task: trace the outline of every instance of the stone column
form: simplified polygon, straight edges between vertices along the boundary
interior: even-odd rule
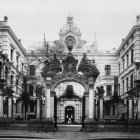
[[[89,87],[89,119],[90,119],[94,120],[95,118],[95,88],[94,84],[90,84]]]
[[[101,87],[97,87],[99,98],[99,112],[100,110],[99,114],[100,114],[99,119],[101,122],[104,118],[104,114],[103,109],[104,111],[103,100],[103,95],[105,91],[104,90],[102,85]]]
[[[51,113],[50,110],[51,112],[50,108],[51,110],[50,106],[51,108],[50,103],[50,98],[51,100],[50,95],[50,85],[47,84],[45,88],[45,118],[50,118],[51,117]]]
[[[51,99],[50,97],[51,101],[50,107],[51,109],[50,114],[51,112],[50,117],[53,118],[54,118],[54,104],[55,92],[53,90],[51,93]]]
[[[41,106],[40,97],[37,97],[37,117],[36,115],[37,119],[40,119],[40,108]]]
[[[12,102],[12,95],[8,97],[8,118],[11,119],[12,119],[12,105],[13,107]]]
[[[103,94],[100,94],[99,99],[100,112],[100,117],[99,118],[101,122],[104,118],[103,109]]]
[[[137,119],[140,120],[140,83],[138,84],[137,82],[137,96],[138,94],[137,101],[137,107],[138,105],[137,110]]]
[[[140,61],[136,62],[135,61],[136,71],[136,77],[135,81],[136,85],[137,99],[137,119],[140,120]]]
[[[128,100],[129,106],[128,104],[129,108],[129,110],[128,113],[129,111],[128,119],[131,120],[133,119],[133,104],[132,95],[129,95]]]
[[[2,118],[4,117],[3,114],[4,116],[3,111],[3,91],[5,80],[1,79],[0,80],[0,118]]]
[[[2,96],[3,93],[1,88],[0,90],[0,118],[3,118],[3,114],[4,116],[3,111],[3,94]]]
[[[85,118],[89,118],[89,93],[88,92],[84,92],[84,96],[85,100],[84,98],[85,102]]]

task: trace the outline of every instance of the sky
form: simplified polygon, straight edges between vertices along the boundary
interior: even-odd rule
[[[0,0],[0,21],[2,21],[4,16],[8,16],[8,24],[12,29],[18,38],[20,38],[25,48],[29,47],[26,46],[27,42],[38,41],[43,41],[43,35],[45,32],[47,41],[53,41],[59,39],[58,33],[60,29],[66,22],[66,18],[69,14],[70,11],[74,18],[74,22],[80,29],[82,33],[82,39],[86,40],[92,43],[95,39],[95,32],[96,34],[96,39],[98,43],[99,50],[109,50],[113,48],[117,49],[120,45],[123,37],[124,39],[131,29],[136,23],[136,16],[140,14],[140,0]]]

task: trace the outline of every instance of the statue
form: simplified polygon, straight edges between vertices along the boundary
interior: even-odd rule
[[[44,63],[47,65],[58,63],[60,63],[56,56],[57,56],[55,52],[53,55],[53,57],[49,58],[48,57]]]

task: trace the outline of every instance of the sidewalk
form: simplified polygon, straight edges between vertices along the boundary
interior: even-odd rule
[[[100,139],[113,138],[130,139],[140,139],[140,133],[120,132],[40,132],[30,131],[22,130],[24,131],[18,130],[0,130],[0,138],[11,138],[9,137],[15,138],[13,137],[18,138],[29,138],[34,139],[32,138],[41,139],[62,139],[60,140],[65,139],[76,139],[74,140],[81,139]]]

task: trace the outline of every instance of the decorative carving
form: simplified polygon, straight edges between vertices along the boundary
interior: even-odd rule
[[[103,97],[104,92],[105,92],[103,88],[103,86],[98,87],[97,85],[97,88],[99,97]]]
[[[46,75],[51,74],[53,75],[57,73],[62,71],[62,68],[59,60],[57,58],[55,53],[53,57],[54,58],[49,58],[44,62],[45,64],[45,66],[42,71],[42,75]]]
[[[83,55],[83,57],[78,68],[78,71],[80,71],[87,76],[93,76],[97,78],[97,77],[99,74],[99,72],[95,65],[95,60],[93,60],[92,64],[91,62],[87,57],[85,52]]]
[[[77,71],[77,68],[78,60],[74,58],[72,54],[70,53],[67,54],[69,55],[65,56],[67,57],[62,60],[63,67],[63,71],[64,73],[66,72],[70,73],[68,72],[72,72],[72,73]]]
[[[65,98],[70,99],[77,98],[82,99],[77,95],[75,94],[73,90],[73,86],[71,85],[67,85],[67,86],[66,90],[64,94],[57,99]]]
[[[77,73],[73,73],[71,74],[67,73],[64,73],[56,75],[52,78],[52,84],[57,83],[60,81],[66,80],[71,81],[71,80],[76,81],[81,81],[79,82],[83,83],[87,84],[88,83],[88,79],[83,75],[81,75]]]

